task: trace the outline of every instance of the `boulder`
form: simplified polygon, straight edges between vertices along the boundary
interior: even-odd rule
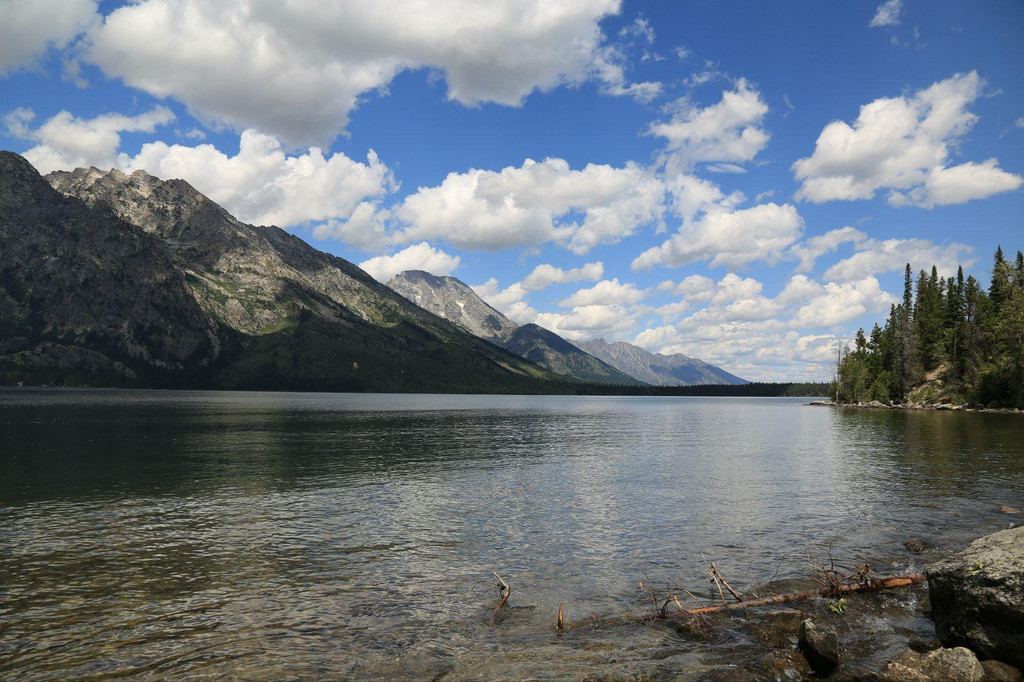
[[[914,682],[928,680],[940,680],[950,682],[983,682],[985,671],[973,652],[963,647],[948,649],[940,648],[924,654],[908,650],[895,658],[883,667],[878,676],[886,682]]]
[[[972,542],[967,549],[927,568],[931,610],[939,640],[947,647],[968,647],[982,658],[1003,661],[1019,668],[1024,666],[1024,526],[994,533]]]
[[[804,655],[814,672],[823,675],[829,674],[839,664],[839,646],[838,635],[834,627],[815,624],[811,619],[806,619],[801,623],[799,635],[798,647]]]
[[[1022,678],[1021,672],[1016,668],[1008,664],[992,660],[980,661],[984,671],[983,682],[1021,682]]]

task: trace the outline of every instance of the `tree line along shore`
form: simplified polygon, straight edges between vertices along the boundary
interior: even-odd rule
[[[903,302],[893,305],[883,326],[876,323],[868,335],[859,329],[853,347],[845,345],[838,350],[835,376],[828,394],[839,404],[875,403],[888,404],[935,404],[1024,409],[1024,253],[1018,250],[1015,261],[1006,258],[1001,247],[995,251],[991,283],[987,289],[973,276],[965,277],[961,266],[955,277],[941,278],[936,266],[919,272],[915,281],[910,265],[906,264]]]

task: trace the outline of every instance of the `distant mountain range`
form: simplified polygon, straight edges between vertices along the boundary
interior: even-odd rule
[[[399,273],[387,283],[390,288],[425,309],[458,325],[471,333],[488,340],[550,371],[588,382],[638,386],[642,382],[596,358],[553,333],[534,324],[520,326],[482,300],[469,286],[454,277],[436,276],[423,271],[412,270]]]
[[[0,384],[25,383],[216,388],[462,392],[548,392],[565,390],[567,378],[549,372],[426,311],[381,284],[348,261],[320,252],[281,229],[243,224],[182,180],[161,180],[139,171],[130,175],[91,168],[40,176],[27,160],[8,151],[0,156]]]
[[[590,382],[624,384],[646,383],[651,385],[672,386],[703,384],[742,384],[746,381],[708,363],[679,354],[669,356],[651,353],[637,346],[624,342],[607,343],[602,339],[569,342],[556,334],[533,324],[519,325],[482,300],[468,285],[453,277],[439,277],[423,271],[412,270],[399,273],[387,285],[418,305],[551,371]]]
[[[651,353],[637,346],[621,341],[609,344],[601,338],[592,340],[573,342],[581,349],[632,376],[649,384],[664,386],[677,386],[719,384],[739,385],[750,382],[703,361],[680,354],[665,355]]]

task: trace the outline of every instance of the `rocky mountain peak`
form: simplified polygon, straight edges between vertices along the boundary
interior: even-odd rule
[[[7,151],[0,151],[0,206],[13,208],[29,206],[36,202],[55,197],[53,190],[39,174],[28,160],[17,154]]]
[[[456,278],[443,276],[436,276],[421,270],[410,270],[399,273],[387,283],[388,287],[419,306],[462,327],[474,335],[491,340],[505,339],[516,329],[518,325],[482,300],[471,288]]]

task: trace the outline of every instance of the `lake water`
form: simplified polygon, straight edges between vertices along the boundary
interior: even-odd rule
[[[827,409],[790,399],[281,394],[0,389],[0,678],[28,679],[80,677],[435,678],[700,677],[701,671],[739,654],[746,634],[727,628],[701,641],[666,628],[635,624],[553,631],[559,603],[573,626],[592,616],[643,614],[646,606],[636,580],[678,584],[701,596],[710,593],[700,554],[714,561],[736,587],[807,575],[806,557],[831,543],[837,557],[870,561],[878,574],[917,569],[928,558],[904,551],[902,541],[919,536],[934,548],[956,548],[1017,518],[998,513],[1000,504],[1024,506],[1024,418],[1008,415]],[[489,623],[497,598],[492,569],[512,585],[512,596],[493,628]]]

